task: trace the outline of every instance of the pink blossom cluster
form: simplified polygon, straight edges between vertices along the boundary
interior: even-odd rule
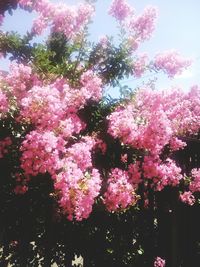
[[[145,113],[145,109],[141,114],[139,110],[135,109],[132,105],[129,105],[125,108],[119,109],[114,112],[108,117],[109,123],[109,132],[113,137],[121,139],[123,143],[128,144],[136,148],[141,149],[146,149],[153,154],[157,154],[161,152],[163,148],[169,141],[172,135],[172,131],[170,127],[165,113],[161,110],[155,110],[154,113]]]
[[[66,138],[70,137],[74,133],[78,134],[85,126],[85,125],[80,119],[77,115],[76,112],[85,105],[88,100],[94,100],[96,101],[100,99],[102,95],[102,84],[101,79],[96,76],[92,71],[86,71],[81,77],[81,88],[72,88],[68,85],[66,81],[57,80],[56,82],[45,86],[34,86],[27,92],[25,97],[21,99],[20,104],[20,117],[22,120],[32,124],[42,129],[47,129],[51,130],[54,129],[57,133],[61,134]]]
[[[186,146],[186,143],[181,140],[179,136],[191,134],[197,134],[200,128],[200,109],[199,111],[200,90],[197,86],[193,86],[189,92],[184,92],[178,89],[174,89],[166,92],[162,91],[156,91],[146,88],[135,93],[134,97],[128,104],[117,107],[115,111],[108,116],[109,127],[108,128],[108,133],[120,140],[122,145],[128,145],[139,150],[143,151],[146,155],[142,164],[138,164],[135,171],[136,175],[132,181],[135,185],[141,182],[141,177],[148,180],[151,179],[154,189],[160,191],[166,186],[177,186],[183,178],[182,169],[178,167],[174,161],[169,158],[161,160],[162,153],[167,149],[174,151],[181,149]],[[198,174],[190,186],[195,192],[195,185],[198,189]],[[131,170],[131,165],[129,165],[129,169]]]
[[[194,168],[194,170],[193,168],[191,172],[192,178],[192,182],[190,184],[189,188],[191,192],[200,192],[200,169]]]
[[[185,142],[174,136],[174,137],[171,138],[169,144],[171,150],[174,151],[178,151],[176,150],[182,149],[186,146],[187,146],[186,142]]]
[[[64,212],[69,220],[73,220],[74,218],[79,221],[88,217],[92,211],[92,207],[95,201],[95,199],[99,194],[101,186],[101,180],[100,175],[97,169],[93,168],[87,171],[83,171],[77,166],[76,162],[71,161],[67,157],[63,163],[63,171],[56,175],[55,189],[59,190],[60,198],[59,203]]]
[[[181,201],[191,206],[194,205],[195,202],[195,198],[191,191],[187,191],[185,192],[184,192],[179,196]]]
[[[132,33],[136,39],[141,42],[142,41],[148,40],[152,35],[152,34],[155,29],[155,25],[158,14],[158,11],[156,7],[151,6],[147,6],[144,10],[142,14],[135,17],[133,16],[128,23],[128,27],[131,35]]]
[[[21,109],[20,113],[21,117],[27,121],[30,121],[31,123],[41,127],[44,129],[46,128],[50,129],[54,128],[59,125],[60,120],[64,119],[65,111],[66,108],[64,103],[61,100],[61,96],[59,91],[55,88],[51,86],[39,87],[41,86],[35,86],[28,91],[26,96],[21,101]]]
[[[17,185],[14,189],[14,193],[17,195],[21,195],[25,194],[28,190],[28,187],[25,185]]]
[[[107,183],[108,184],[106,192],[104,194],[104,202],[108,211],[116,211],[121,209],[125,209],[131,206],[136,204],[137,200],[137,196],[135,190],[136,189],[129,176],[128,172],[120,169],[119,168],[115,168],[111,170],[111,171],[108,178]]]
[[[67,215],[69,219],[81,220],[88,217],[91,212],[95,199],[99,193],[101,186],[101,179],[98,170],[93,167],[91,154],[94,147],[98,146],[104,154],[107,146],[100,140],[97,141],[93,138],[88,136],[82,137],[81,141],[77,141],[80,137],[80,132],[87,126],[79,117],[77,113],[89,100],[98,101],[102,98],[102,82],[100,78],[90,70],[83,73],[80,78],[80,85],[76,88],[72,88],[65,79],[58,79],[54,82],[41,83],[33,73],[30,67],[19,64],[13,64],[8,75],[2,78],[10,93],[10,97],[17,100],[16,104],[19,110],[19,116],[15,118],[18,123],[26,123],[31,125],[34,129],[26,135],[20,147],[21,157],[21,167],[25,175],[26,179],[39,174],[49,173],[54,180],[55,187],[58,193],[60,206]],[[2,111],[7,111],[8,105],[8,99],[4,93],[0,91]],[[20,194],[25,193],[28,189],[26,184],[18,184],[14,190],[15,194]],[[2,156],[6,151],[7,139],[1,142],[1,152]]]
[[[156,257],[155,261],[154,262],[154,267],[165,267],[165,260],[160,257]]]
[[[33,74],[31,67],[23,64],[11,63],[10,66],[8,75],[5,77],[5,81],[10,88],[11,88],[13,96],[15,96],[16,100],[19,101],[24,97],[25,97],[27,92],[32,86],[37,84],[41,84],[41,82],[40,82],[35,74]]]
[[[86,218],[90,215],[95,199],[99,194],[101,186],[101,180],[100,175],[98,170],[94,168],[92,163],[91,152],[95,144],[95,140],[91,137],[87,136],[67,149],[64,158],[60,159],[58,166],[58,170],[53,177],[55,180],[55,187],[59,192],[60,199],[59,202],[64,212],[68,215],[68,219],[71,220],[74,218],[79,221]]]
[[[91,153],[92,150],[95,145],[95,140],[89,136],[84,137],[81,141],[75,143],[67,148],[66,147],[66,141],[60,136],[55,135],[52,131],[31,131],[26,137],[22,144],[21,149],[22,154],[21,159],[21,167],[27,177],[34,176],[48,172],[53,177],[55,189],[58,191],[59,203],[64,213],[66,213],[69,220],[75,219],[80,220],[87,218],[90,215],[95,199],[99,194],[101,186],[101,180],[100,175],[97,169],[93,168]],[[23,188],[17,187],[15,191],[20,194]]]
[[[192,86],[188,92],[185,92],[179,88],[174,88],[170,91],[165,93],[164,97],[163,102],[164,109],[168,117],[171,122],[171,126],[175,134],[180,136],[186,134],[194,134],[198,133],[200,126],[200,106],[199,108],[200,100],[200,87],[196,86]]]
[[[38,35],[42,34],[43,30],[50,26],[52,32],[59,32],[63,33],[66,37],[70,39],[74,37],[83,30],[88,23],[90,19],[93,14],[94,10],[92,6],[86,3],[80,4],[76,7],[72,6],[72,7],[65,4],[57,3],[59,4],[54,4],[47,0],[35,1],[20,0],[19,3],[21,7],[25,9],[30,8],[38,12],[40,16],[34,20],[32,29],[32,33]]]
[[[9,147],[12,143],[12,141],[10,137],[7,137],[2,140],[0,140],[0,158],[3,158],[4,155],[8,153],[8,145]]]
[[[80,81],[82,85],[81,91],[84,96],[85,96],[86,100],[90,100],[89,99],[96,101],[99,101],[102,97],[102,81],[97,75],[96,76],[92,70],[89,70],[85,72],[81,75]]]
[[[178,89],[174,89],[170,91],[156,91],[146,88],[137,92],[134,97],[134,100],[126,106],[118,107],[112,114],[108,116],[109,126],[108,132],[115,138],[119,138],[124,144],[128,144],[138,149],[143,149],[148,151],[153,155],[159,155],[167,144],[172,145],[172,150],[178,149],[184,147],[185,144],[179,140],[178,135],[183,135],[187,133],[192,134],[198,133],[200,126],[200,112],[199,108],[200,94],[200,88],[193,86],[189,92],[184,92]]]
[[[143,13],[137,16],[133,13],[135,13],[134,9],[130,6],[126,0],[113,0],[113,2],[112,2],[109,10],[109,14],[116,18],[118,21],[123,22],[127,29],[128,35],[128,39],[132,38],[131,39],[132,47],[136,48],[137,44],[150,38],[155,28],[155,23],[157,18],[158,12],[157,8],[152,6],[148,6],[144,9]]]
[[[72,112],[76,112],[80,109],[84,107],[89,100],[98,101],[101,99],[103,94],[102,83],[101,79],[94,73],[90,70],[82,74],[80,81],[81,84],[79,88],[71,88],[66,82],[64,85],[62,90],[61,88],[63,87],[58,88],[58,90],[61,90],[61,97],[63,98],[63,102],[67,108],[68,111]]]
[[[40,173],[44,173],[48,172],[52,175],[54,175],[58,165],[59,161],[59,154],[65,152],[65,147],[64,149],[65,141],[61,138],[57,137],[53,132],[49,131],[33,131],[27,134],[22,144],[20,150],[22,152],[21,161],[21,168],[23,169],[26,176],[35,176]]]
[[[142,163],[143,174],[146,179],[152,179],[156,190],[161,191],[164,187],[168,185],[173,186],[177,186],[180,182],[181,179],[183,179],[183,175],[181,173],[181,168],[177,166],[175,162],[169,158],[163,162],[158,158],[156,158],[149,156],[145,156],[143,164]]]
[[[174,50],[169,50],[171,51],[167,51],[159,53],[155,56],[154,65],[157,70],[161,70],[167,73],[169,77],[174,77],[174,76],[182,73],[182,71],[191,65],[191,60],[185,58],[181,56],[178,52]]]
[[[1,90],[0,91],[0,119],[2,116],[3,118],[5,114],[2,114],[8,112],[9,108],[9,104],[8,99],[5,93]]]
[[[64,137],[69,137],[73,133],[79,133],[85,126],[83,122],[81,122],[79,118],[76,114],[77,111],[85,105],[88,100],[97,101],[101,99],[102,95],[102,82],[100,78],[90,70],[83,73],[80,79],[80,88],[71,88],[66,80],[57,80],[53,83],[44,86],[40,85],[36,85],[27,91],[25,85],[21,84],[20,86],[25,90],[24,94],[20,91],[21,100],[19,104],[20,110],[20,118],[27,122],[35,125],[40,128],[45,129],[54,129],[59,132],[63,132]],[[20,80],[15,80],[18,81],[14,84],[13,88],[15,95],[19,93],[20,87],[15,88],[15,85],[17,85]],[[8,82],[10,81],[10,77],[8,77]]]
[[[147,54],[143,54],[139,56],[134,60],[133,65],[133,75],[136,77],[141,77],[144,73],[147,68],[148,64],[148,58]]]
[[[116,19],[120,21],[122,21],[124,20],[131,15],[133,15],[133,10],[129,4],[128,4],[126,0],[113,0],[110,7],[109,12],[109,14],[113,16]]]
[[[142,183],[142,172],[140,166],[140,161],[137,161],[134,163],[129,164],[128,169],[128,171],[131,183],[135,184],[136,185],[140,183],[141,181]]]

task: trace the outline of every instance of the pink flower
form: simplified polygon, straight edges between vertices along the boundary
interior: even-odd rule
[[[47,128],[49,129],[53,127],[57,126],[60,120],[64,119],[65,111],[66,107],[64,102],[61,100],[61,96],[59,91],[55,88],[51,86],[42,87],[38,86],[34,86],[31,90],[28,91],[26,97],[21,100],[21,117],[29,121],[33,124],[40,126],[43,128]]]
[[[104,203],[109,211],[116,211],[121,209],[125,209],[131,206],[136,204],[137,200],[137,196],[135,192],[135,186],[132,184],[128,174],[128,172],[122,170],[117,168],[113,169],[112,169],[107,182],[108,185],[107,190],[104,194]]]
[[[131,182],[135,184],[140,184],[138,183],[142,182],[141,172],[140,167],[140,162],[138,161],[135,163],[133,163],[128,166],[128,171],[130,178]]]
[[[27,92],[32,86],[36,84],[40,84],[42,82],[40,82],[35,74],[33,74],[31,67],[26,65],[14,63],[10,64],[10,69],[9,73],[6,77],[5,80],[9,86],[10,88],[11,86],[12,93],[15,97],[18,103],[23,97],[25,97],[27,93]]]
[[[14,189],[14,193],[18,195],[20,195],[24,194],[28,191],[28,187],[25,185],[17,185]]]
[[[181,74],[184,69],[191,65],[191,60],[183,58],[178,52],[174,50],[169,50],[171,51],[167,51],[160,53],[159,53],[156,55],[154,64],[157,70],[162,70],[167,73],[169,77],[173,77],[178,74]]]
[[[56,137],[54,133],[50,131],[33,131],[27,134],[22,144],[20,150],[22,152],[21,161],[21,167],[24,171],[24,173],[28,176],[30,175],[35,176],[41,173],[43,174],[47,172],[54,176],[56,171],[59,167],[58,168],[59,160],[59,154],[65,152],[65,147],[64,149],[65,142],[62,138]]]
[[[200,167],[199,169],[195,168],[194,169],[193,168],[191,172],[192,176],[192,182],[190,184],[189,188],[191,192],[200,192]]]
[[[128,17],[133,14],[133,10],[129,4],[128,4],[126,0],[113,0],[109,10],[109,14],[116,18],[117,20],[122,21],[126,19]]]
[[[81,81],[80,79],[82,86],[81,91],[84,92],[85,97],[89,100],[90,99],[95,101],[99,101],[101,99],[102,95],[102,80],[91,70],[89,70],[85,72],[81,75]]]
[[[92,207],[94,203],[95,199],[99,194],[101,186],[101,181],[99,173],[97,169],[92,169],[91,171],[83,172],[79,169],[77,165],[70,160],[66,158],[66,163],[64,170],[55,176],[55,189],[58,190],[60,198],[59,203],[61,207],[69,220],[73,220],[73,218],[79,221],[88,218],[88,217],[92,211]]]
[[[188,191],[186,192],[185,192],[181,194],[180,195],[180,200],[185,203],[191,206],[194,205],[195,201],[195,197],[193,196],[192,192]]]
[[[33,20],[33,23],[31,33],[34,35],[41,35],[45,29],[46,29],[48,25],[48,21],[46,20],[45,19],[43,16],[39,16],[39,17]]]
[[[9,108],[9,105],[8,100],[6,94],[2,91],[0,89],[0,118],[5,116],[5,113],[8,112]]]
[[[142,14],[136,17],[131,18],[131,19],[128,25],[130,32],[133,32],[135,36],[138,39],[142,41],[149,39],[152,35],[153,32],[155,28],[155,24],[157,17],[157,15],[158,11],[156,7],[151,6],[147,6]]]
[[[193,87],[188,93],[177,89],[166,91],[155,91],[149,88],[145,88],[137,91],[134,96],[134,100],[129,103],[125,106],[116,108],[116,110],[107,117],[109,123],[108,132],[115,138],[119,138],[124,143],[138,149],[143,149],[149,151],[153,155],[157,155],[161,154],[166,145],[171,145],[172,150],[176,150],[186,145],[176,138],[177,135],[192,134],[198,133],[200,126],[200,89],[197,87]]]
[[[141,77],[143,73],[144,73],[147,68],[148,58],[147,54],[143,54],[139,56],[134,60],[133,65],[133,75],[136,77]]]
[[[39,13],[39,17],[34,21],[32,29],[32,34],[42,34],[43,30],[50,26],[52,32],[59,32],[63,33],[66,37],[70,39],[76,37],[84,28],[88,23],[90,19],[93,14],[94,10],[92,6],[86,3],[80,4],[76,7],[72,7],[65,4],[54,4],[47,0],[33,1],[24,0],[20,0],[19,3],[22,8],[27,9],[31,9]]]
[[[155,261],[154,262],[154,267],[165,267],[165,260],[160,257],[156,257]]]
[[[187,146],[186,142],[184,142],[178,138],[176,137],[172,137],[170,141],[170,148],[172,151],[176,151],[180,149],[182,149],[186,146]]]

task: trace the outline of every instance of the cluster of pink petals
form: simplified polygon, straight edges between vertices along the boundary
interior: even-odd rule
[[[171,138],[169,144],[171,151],[176,151],[180,149],[182,149],[186,146],[187,146],[186,142],[185,142],[174,136],[174,137]]]
[[[133,99],[126,105],[122,105],[107,117],[109,122],[108,132],[115,138],[120,140],[123,146],[125,144],[137,149],[142,149],[145,153],[144,161],[141,166],[137,165],[136,173],[138,173],[133,180],[133,183],[137,184],[141,182],[141,174],[147,180],[151,179],[154,189],[159,191],[168,186],[177,186],[183,178],[181,170],[171,158],[161,160],[160,156],[164,152],[166,148],[175,151],[181,149],[187,145],[179,137],[190,134],[198,134],[200,127],[200,88],[194,85],[188,93],[175,88],[170,91],[156,91],[146,88],[136,92]],[[191,192],[199,191],[200,186],[198,172],[194,170],[192,174],[194,178],[190,186]],[[131,169],[131,165],[128,167]]]
[[[128,26],[130,33],[134,34],[135,39],[142,41],[148,40],[152,35],[155,29],[156,20],[158,15],[158,11],[156,7],[151,6],[147,6],[144,10],[142,14],[135,17],[133,16],[128,23]]]
[[[195,198],[191,191],[187,191],[181,194],[180,195],[180,200],[185,203],[191,206],[195,204]]]
[[[71,220],[75,219],[79,221],[88,218],[92,210],[92,207],[95,201],[95,199],[99,194],[101,186],[101,180],[100,175],[97,169],[92,169],[84,172],[78,167],[76,163],[67,158],[63,166],[64,170],[59,173],[56,177],[55,185],[55,189],[59,189],[60,197],[59,203],[65,214],[67,214],[67,219]]]
[[[87,103],[87,101],[99,101],[102,97],[103,94],[102,81],[93,71],[89,70],[88,70],[81,75],[80,80],[81,86],[78,88],[71,88],[66,82],[62,85],[60,87],[59,81],[58,83],[53,85],[55,87],[61,92],[61,97],[66,106],[68,111],[77,112],[79,109],[84,107]]]
[[[28,90],[29,89],[34,85],[39,84],[41,84],[36,75],[33,74],[31,67],[26,65],[14,63],[11,63],[10,66],[8,75],[6,76],[5,81],[11,89],[12,91],[13,96],[15,96],[16,100],[19,101],[24,97],[25,97]]]
[[[147,67],[148,63],[148,58],[147,54],[142,54],[144,55],[139,56],[134,60],[133,65],[133,75],[136,77],[141,77],[144,73]]]
[[[53,132],[49,131],[33,131],[27,134],[22,144],[20,150],[22,152],[21,161],[21,167],[24,171],[25,175],[30,176],[28,175],[35,176],[39,174],[39,173],[43,174],[47,172],[54,175],[58,165],[60,152],[64,153],[65,151],[64,144],[65,146],[65,141],[61,138],[57,137]]]
[[[154,262],[154,267],[165,267],[165,260],[160,257],[156,257],[155,261]]]
[[[2,116],[3,118],[5,114],[2,114],[8,112],[9,108],[9,104],[8,99],[5,93],[1,90],[0,91],[0,119]]]
[[[90,70],[82,74],[80,84],[81,82],[81,88],[72,88],[68,85],[66,81],[57,80],[55,83],[44,86],[33,86],[30,90],[26,91],[26,96],[20,100],[20,117],[24,120],[39,127],[39,128],[52,130],[53,129],[61,133],[62,132],[64,137],[69,137],[73,133],[79,133],[84,127],[84,123],[80,121],[79,117],[76,114],[77,111],[85,105],[88,100],[98,101],[102,96],[102,80],[97,76]]]
[[[196,86],[192,86],[188,92],[184,92],[184,91],[178,88],[173,88],[170,92],[166,92],[164,97],[163,100],[163,104],[164,110],[167,115],[167,116],[171,122],[171,126],[175,134],[180,136],[186,134],[194,134],[198,133],[200,126],[200,87]]]
[[[189,188],[191,192],[200,192],[200,169],[194,168],[196,169],[192,169],[191,173],[192,177],[192,182],[190,184]]]
[[[97,75],[96,76],[92,70],[88,70],[81,75],[81,79],[80,79],[82,86],[81,90],[82,94],[84,94],[86,98],[86,100],[90,99],[94,101],[99,101],[102,97],[102,81]]]
[[[170,159],[168,159],[167,158],[166,163],[162,163],[159,167],[159,173],[158,180],[160,177],[160,181],[156,184],[156,190],[160,191],[161,190],[166,186],[168,185],[171,186],[177,186],[180,182],[181,179],[183,179],[183,175],[181,174],[181,170],[182,171],[180,167],[178,167],[174,161]]]
[[[200,88],[195,86],[188,92],[184,92],[178,89],[174,89],[166,92],[160,91],[156,91],[147,88],[140,90],[136,93],[133,101],[125,107],[118,108],[108,117],[109,125],[108,132],[115,138],[119,138],[124,144],[128,144],[138,149],[144,149],[148,151],[153,155],[157,155],[161,153],[163,149],[167,144],[172,145],[172,150],[178,149],[186,145],[177,138],[178,135],[188,134],[193,134],[197,133],[200,127]]]
[[[15,63],[11,65],[9,74],[1,77],[1,86],[5,87],[7,91],[0,90],[0,111],[2,114],[8,111],[8,104],[11,103],[11,108],[17,112],[16,118],[17,123],[25,123],[30,125],[33,130],[26,134],[20,148],[21,155],[20,159],[21,163],[21,168],[26,179],[41,174],[49,173],[53,179],[55,187],[58,193],[59,201],[61,208],[67,215],[69,219],[81,220],[88,217],[91,212],[95,199],[99,194],[101,186],[101,179],[98,170],[93,167],[92,158],[91,154],[93,149],[98,147],[104,154],[106,150],[106,146],[104,142],[88,136],[82,137],[80,142],[80,133],[86,126],[84,122],[78,117],[78,111],[86,105],[88,101],[99,101],[102,97],[102,81],[92,70],[88,70],[81,75],[79,85],[75,88],[71,87],[66,79],[62,78],[50,83],[48,82],[42,83],[33,72],[29,66]],[[11,139],[7,138],[0,142],[0,157],[4,157]],[[27,185],[22,183],[16,186],[14,190],[16,194],[24,194],[28,189]]]
[[[113,16],[116,19],[120,21],[122,21],[124,20],[131,15],[133,15],[133,10],[129,4],[128,4],[126,0],[113,0],[110,7],[109,12],[109,14]]]
[[[9,147],[12,143],[12,141],[10,137],[7,137],[2,140],[0,140],[0,158],[3,158],[4,155],[8,153],[8,145]]]
[[[132,183],[136,185],[140,183],[141,181],[142,183],[142,179],[141,172],[142,174],[140,167],[140,162],[138,161],[135,163],[129,164],[128,169],[129,176]]]
[[[92,163],[91,152],[96,143],[94,139],[87,136],[88,137],[84,137],[82,141],[76,143],[67,149],[66,153],[67,157],[76,162],[76,163],[81,170],[82,171],[87,170],[87,169],[92,167],[93,166]]]
[[[149,156],[145,156],[144,161],[142,165],[144,177],[147,179],[152,179],[156,190],[160,191],[166,186],[177,186],[180,182],[180,180],[184,178],[183,177],[181,173],[181,168],[177,166],[175,162],[169,158],[163,162],[158,158],[156,158]]]
[[[55,88],[50,86],[42,87],[38,86],[34,86],[31,90],[28,91],[26,97],[21,100],[21,111],[20,113],[21,117],[33,124],[40,126],[45,129],[46,128],[55,128],[64,117],[66,108],[64,104],[61,100],[61,96],[59,91]]]
[[[21,7],[25,9],[29,8],[38,12],[39,13],[39,17],[33,21],[32,33],[38,35],[42,34],[43,30],[50,26],[52,32],[59,32],[63,33],[66,37],[70,39],[74,37],[83,30],[88,23],[90,19],[93,14],[94,10],[92,6],[86,3],[84,4],[80,4],[76,7],[72,6],[72,7],[65,4],[57,3],[59,4],[54,4],[47,0],[34,1],[20,0],[19,3]]]
[[[28,187],[25,185],[17,185],[14,189],[14,193],[17,195],[21,195],[25,194],[28,190]]]
[[[167,73],[169,77],[174,77],[174,76],[182,73],[182,71],[191,65],[191,60],[185,58],[181,56],[178,52],[174,50],[169,50],[171,51],[167,51],[160,53],[159,53],[155,56],[154,65],[157,70],[161,70]]]
[[[124,109],[120,110],[120,109],[112,113],[109,117],[109,132],[113,137],[121,139],[123,143],[128,144],[138,149],[146,149],[153,154],[157,154],[161,152],[163,148],[169,141],[172,135],[172,131],[169,125],[169,121],[168,121],[165,113],[161,110],[155,110],[154,113],[150,113],[142,115],[140,112],[131,105],[130,105]]]
[[[90,215],[95,199],[99,194],[101,186],[101,180],[100,175],[97,169],[93,168],[91,153],[92,150],[95,145],[95,140],[89,136],[84,137],[81,141],[75,143],[67,149],[66,146],[66,141],[61,137],[56,135],[50,131],[31,131],[26,137],[22,144],[21,149],[22,154],[21,159],[21,167],[27,177],[49,172],[53,179],[55,188],[58,192],[60,206],[65,214],[66,214],[69,220],[75,219],[79,221],[86,218]],[[21,194],[21,187],[17,187],[17,193]]]
[[[67,215],[69,220],[73,220],[74,218],[79,221],[88,218],[92,210],[92,207],[95,201],[95,199],[99,194],[101,186],[101,180],[100,175],[97,169],[93,168],[91,154],[92,149],[95,145],[95,140],[89,136],[84,138],[79,142],[76,143],[66,150],[64,158],[60,160],[58,167],[58,171],[53,177],[55,180],[55,187],[59,192],[59,196],[60,198],[59,203],[63,210]]]
[[[118,168],[114,168],[116,169],[112,169],[109,175],[107,183],[108,184],[106,192],[104,194],[104,202],[109,212],[110,211],[116,211],[121,209],[125,209],[131,206],[136,204],[137,200],[137,196],[135,192],[135,187],[131,180],[127,171],[124,171]]]

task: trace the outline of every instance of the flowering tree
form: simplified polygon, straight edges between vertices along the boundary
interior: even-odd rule
[[[190,60],[184,58],[176,51],[171,50],[160,53],[150,60],[146,54],[138,55],[137,50],[141,43],[149,39],[154,31],[157,14],[157,8],[150,6],[145,8],[142,14],[136,16],[136,11],[124,0],[113,0],[109,12],[117,21],[121,31],[119,40],[115,43],[112,38],[106,36],[101,38],[98,43],[91,44],[87,39],[88,26],[94,13],[94,4],[91,0],[73,7],[63,4],[54,4],[46,0],[37,1],[18,0],[18,7],[28,11],[35,11],[39,16],[33,21],[32,30],[22,37],[16,33],[0,32],[0,50],[2,57],[9,55],[11,62],[9,72],[0,74],[0,166],[2,175],[0,189],[2,226],[4,230],[2,237],[2,265],[8,260],[16,266],[51,266],[52,260],[65,267],[67,259],[70,265],[75,253],[84,257],[85,266],[133,266],[150,266],[161,267],[165,266],[165,260],[155,251],[146,252],[140,239],[140,219],[147,223],[150,217],[153,221],[153,228],[150,233],[154,233],[156,214],[145,219],[144,210],[154,211],[158,209],[158,196],[167,190],[175,191],[177,199],[189,205],[196,205],[200,188],[200,170],[197,166],[188,172],[181,168],[174,156],[175,152],[186,147],[188,137],[198,138],[200,126],[200,88],[196,85],[186,92],[178,88],[166,91],[156,91],[149,84],[126,95],[124,91],[118,100],[104,98],[104,93],[108,85],[118,87],[122,79],[129,76],[140,77],[147,71],[164,71],[170,78],[180,73],[191,64]],[[34,37],[42,34],[48,27],[50,34],[45,44],[31,44]],[[100,256],[95,258],[95,251],[90,246],[90,250],[84,246],[90,241],[94,242],[98,236],[104,239],[97,250]],[[130,236],[124,235],[123,227],[130,226],[130,217],[135,230],[131,226]],[[11,7],[5,5],[1,8],[0,23],[3,24],[5,10]],[[62,255],[63,235],[67,228],[67,243]],[[112,230],[117,221],[118,225],[118,237]],[[57,236],[51,232],[58,228]],[[118,250],[119,243],[123,251]]]

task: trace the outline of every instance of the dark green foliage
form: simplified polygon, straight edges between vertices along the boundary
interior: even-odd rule
[[[31,45],[30,44],[31,38],[32,37],[27,34],[26,36],[22,37],[18,34],[14,32],[8,33],[7,31],[6,33],[0,32],[0,52],[4,54],[5,55],[9,55],[10,60],[17,60],[18,62],[27,63],[32,59],[33,55],[33,49]]]
[[[1,0],[0,3],[0,14],[2,14],[6,11],[7,11],[12,14],[12,9],[16,9],[17,7],[18,0]]]

